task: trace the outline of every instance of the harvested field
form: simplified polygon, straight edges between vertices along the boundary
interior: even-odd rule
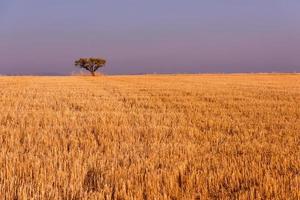
[[[87,199],[300,199],[300,74],[261,74],[241,75],[161,75],[88,77],[84,76],[60,77],[0,77],[0,199],[68,199],[72,200]]]

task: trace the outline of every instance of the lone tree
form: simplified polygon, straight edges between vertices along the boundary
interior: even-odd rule
[[[106,64],[106,60],[101,58],[80,58],[79,60],[75,61],[75,66],[80,66],[78,67],[83,68],[91,72],[92,76],[95,76],[95,71],[96,71],[101,67],[102,67]]]

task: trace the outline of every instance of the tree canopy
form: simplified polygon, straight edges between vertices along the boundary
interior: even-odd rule
[[[75,61],[75,66],[79,66],[79,67],[87,70],[90,71],[93,76],[95,76],[95,71],[102,67],[106,64],[106,60],[101,58],[80,58],[80,59]]]

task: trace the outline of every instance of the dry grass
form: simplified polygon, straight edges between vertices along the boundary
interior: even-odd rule
[[[71,76],[89,76],[90,78],[91,74],[91,73],[84,71],[78,71],[80,72],[75,72],[71,73]],[[95,76],[104,76],[104,73],[99,72],[95,72]]]
[[[181,75],[179,76],[124,76],[90,77],[0,77],[0,199],[143,199],[300,199],[300,75]]]

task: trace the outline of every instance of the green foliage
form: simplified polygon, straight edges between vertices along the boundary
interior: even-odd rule
[[[75,66],[79,66],[79,67],[87,70],[90,71],[93,76],[95,75],[95,71],[96,71],[101,67],[102,67],[106,64],[106,60],[101,58],[80,58],[80,59],[75,61]]]

